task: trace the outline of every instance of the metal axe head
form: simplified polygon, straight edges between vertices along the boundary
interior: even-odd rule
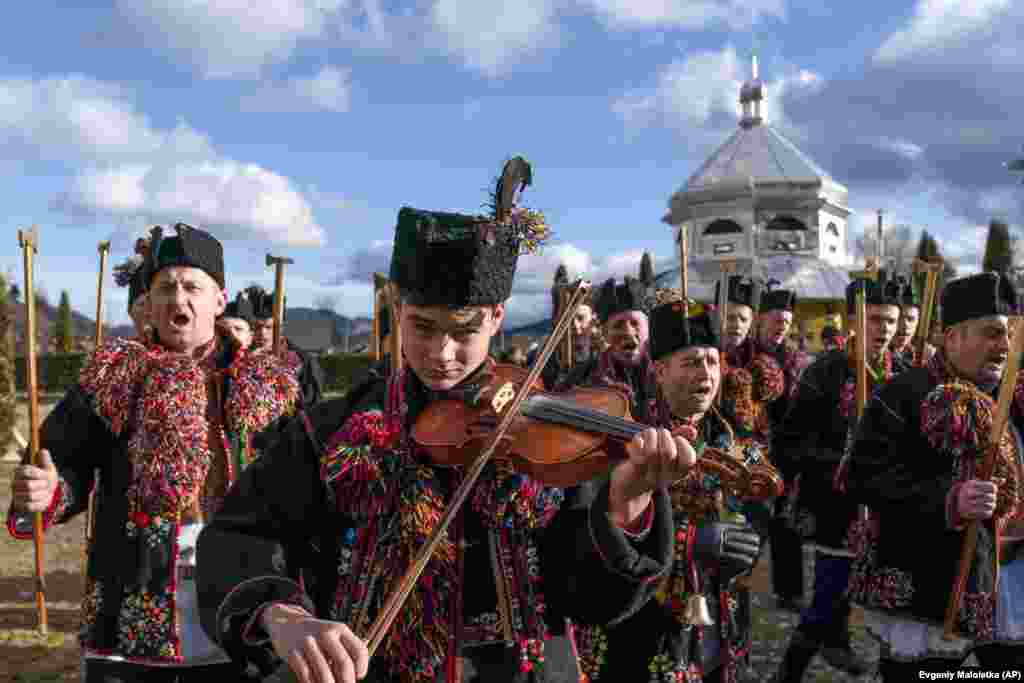
[[[29,230],[18,230],[18,236],[19,246],[24,249],[30,249],[38,253],[38,226],[33,225]]]
[[[290,264],[294,263],[293,259],[285,257],[275,257],[268,253],[266,256],[266,266]]]
[[[863,270],[857,271],[849,271],[850,278],[877,281],[879,277],[879,268],[877,262],[873,259],[867,259]]]

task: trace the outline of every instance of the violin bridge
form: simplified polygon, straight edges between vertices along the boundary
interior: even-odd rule
[[[497,414],[502,414],[504,409],[515,397],[515,391],[513,383],[509,382],[499,388],[491,402],[492,407]]]

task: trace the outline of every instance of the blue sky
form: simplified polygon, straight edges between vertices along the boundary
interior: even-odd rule
[[[224,240],[231,291],[254,281],[273,283],[262,259],[269,250],[295,259],[285,278],[290,305],[309,305],[330,296],[341,314],[366,316],[370,310],[369,273],[386,269],[395,217],[400,206],[477,212],[504,158],[521,153],[533,163],[535,182],[523,204],[546,211],[558,239],[540,256],[524,259],[510,312],[513,322],[527,322],[547,315],[546,287],[559,260],[575,274],[598,278],[635,271],[642,250],[668,262],[674,252],[669,229],[660,222],[669,197],[736,126],[737,97],[755,45],[769,92],[768,119],[850,190],[850,207],[871,226],[876,208],[886,209],[886,223],[904,223],[934,231],[964,272],[977,268],[987,219],[998,216],[1020,225],[1024,191],[1000,164],[1021,154],[1024,57],[1017,36],[1024,34],[1024,8],[1008,0],[846,3],[776,0],[413,0],[279,0],[251,3],[240,0],[118,0],[114,2],[19,3],[0,28],[0,157],[8,248],[0,250],[0,267],[22,279],[15,229],[37,222],[42,232],[36,277],[53,299],[64,288],[81,312],[95,311],[96,243],[113,239],[112,262],[126,258],[134,237],[151,225],[182,221],[204,227]],[[126,296],[108,277],[104,292],[109,322],[124,322]]]

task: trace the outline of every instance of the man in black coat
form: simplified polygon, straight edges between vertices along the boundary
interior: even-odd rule
[[[773,434],[772,460],[789,483],[800,477],[796,495],[791,495],[790,523],[817,549],[812,603],[803,611],[800,623],[791,640],[775,680],[779,683],[800,683],[811,660],[819,651],[832,666],[857,676],[867,672],[870,665],[851,648],[849,628],[850,604],[845,595],[854,556],[846,535],[856,515],[856,505],[849,497],[838,495],[834,482],[848,439],[848,433],[857,420],[855,400],[856,378],[856,345],[851,343],[846,350],[826,353],[810,365],[801,376],[794,400],[780,427]],[[856,319],[856,296],[861,287],[865,289],[869,395],[891,379],[894,365],[888,346],[896,330],[899,314],[900,288],[881,274],[877,280],[854,279],[846,290],[847,312],[852,321]]]
[[[870,506],[878,522],[862,539],[863,551],[850,583],[851,596],[865,608],[865,626],[883,644],[879,672],[886,683],[919,678],[919,672],[953,672],[972,651],[985,671],[1020,671],[1024,664],[1024,534],[1021,508],[1021,430],[1024,426],[1024,400],[1019,387],[1011,406],[1011,423],[999,449],[992,481],[980,481],[975,473],[986,453],[994,404],[1009,351],[1009,316],[1017,310],[1017,297],[1011,282],[995,273],[984,273],[948,282],[941,297],[945,343],[927,365],[904,372],[883,388],[868,405],[853,447],[848,478],[848,493],[855,501]],[[950,643],[942,638],[943,621],[958,570],[965,526],[978,521],[978,541],[955,625],[960,637]]]
[[[244,290],[252,306],[253,314],[253,341],[251,347],[253,351],[267,351],[273,343],[273,309],[274,293],[265,291],[262,287],[253,285]],[[314,355],[297,347],[286,336],[283,340],[288,352],[296,355],[298,362],[298,378],[303,396],[303,405],[308,408],[319,402],[323,396],[324,377],[322,368]]]
[[[200,537],[199,601],[206,629],[235,660],[270,668],[284,659],[302,682],[458,682],[460,657],[470,660],[479,682],[554,683],[575,669],[568,639],[559,637],[569,619],[582,624],[614,622],[630,615],[649,599],[672,557],[672,521],[664,486],[684,474],[697,458],[690,443],[663,430],[645,429],[625,447],[624,459],[604,482],[581,486],[573,497],[493,461],[489,462],[373,657],[368,658],[367,631],[441,517],[466,470],[461,466],[440,466],[411,439],[415,420],[438,401],[492,402],[494,362],[487,356],[491,340],[500,328],[521,247],[531,241],[532,214],[518,211],[516,221],[403,208],[399,213],[390,275],[401,291],[397,309],[406,366],[387,380],[369,380],[342,399],[322,403],[267,455],[260,459],[232,490],[214,527]],[[311,596],[297,580],[311,564],[316,573]]]
[[[591,683],[630,681],[699,681],[714,683],[735,681],[751,651],[751,606],[748,593],[733,580],[750,570],[759,552],[760,539],[743,514],[743,494],[696,469],[669,488],[676,531],[677,554],[655,600],[649,601],[633,616],[610,627],[598,626],[579,630],[578,644],[581,664]],[[690,437],[699,447],[716,448],[747,464],[764,462],[756,445],[743,447],[735,441],[732,427],[714,405],[722,379],[717,333],[707,314],[685,318],[681,300],[663,302],[651,311],[650,353],[658,379],[658,409],[652,423]],[[702,602],[707,608],[691,609]]]
[[[215,332],[216,318],[226,307],[223,248],[217,239],[205,232],[180,223],[172,237],[156,226],[133,275],[139,274],[140,292],[148,290],[147,317],[154,329],[143,339],[111,339],[92,352],[78,379],[40,426],[42,468],[26,464],[14,470],[8,531],[17,538],[32,539],[32,513],[42,512],[45,527],[66,523],[86,509],[91,491],[95,490],[94,534],[89,540],[80,634],[84,683],[203,683],[209,680],[239,681],[244,672],[202,631],[196,600],[196,538],[242,469],[257,456],[252,437],[273,422],[292,416],[300,395],[293,371],[279,358],[264,354],[241,354]]]

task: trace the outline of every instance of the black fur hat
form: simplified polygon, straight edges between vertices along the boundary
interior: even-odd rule
[[[683,305],[681,301],[673,301],[656,306],[650,314],[649,352],[652,360],[658,360],[676,351],[697,346],[706,347],[718,347],[718,338],[711,320],[707,313],[685,318],[683,314]]]
[[[244,291],[238,293],[235,299],[226,305],[223,317],[228,318],[239,318],[251,323],[255,317],[252,303],[246,292]]]
[[[630,276],[625,276],[621,285],[616,283],[615,278],[609,278],[595,295],[595,311],[598,317],[602,322],[606,322],[611,316],[621,312],[632,311],[649,312],[647,287],[640,281]]]
[[[478,216],[422,210],[403,206],[398,215],[389,278],[396,283],[403,297],[414,305],[462,307],[504,303],[510,296],[519,255],[524,251],[531,251],[546,238],[548,230],[542,214],[517,207],[518,193],[532,182],[532,167],[520,156],[506,161],[492,198],[492,216]]]
[[[774,288],[782,283],[774,279],[767,282],[761,294],[759,305],[759,312],[764,313],[777,310],[793,312],[797,303],[796,291],[779,289]]]
[[[865,292],[866,304],[871,305],[893,305],[898,306],[902,305],[903,287],[897,280],[889,278],[888,273],[884,270],[880,270],[876,280],[857,278],[852,279],[846,290],[847,312],[850,316],[856,313],[856,295],[863,288]]]
[[[243,292],[249,300],[252,310],[252,318],[255,320],[266,320],[273,318],[273,309],[274,295],[272,292],[268,292],[258,285],[253,285],[246,288]],[[282,309],[286,310],[286,303],[287,297],[285,296],[282,303]],[[284,310],[282,310],[282,317],[284,317]]]
[[[209,233],[183,223],[179,223],[174,226],[177,235],[169,237],[164,236],[162,227],[158,226],[151,229],[149,256],[147,260],[146,283],[151,283],[154,276],[162,269],[175,266],[190,267],[201,269],[213,278],[221,288],[225,287],[223,248],[220,242]]]
[[[985,272],[949,281],[944,287],[941,296],[942,322],[944,329],[969,320],[996,315],[1014,315],[1018,310],[1018,297],[1014,286],[1008,278],[993,272]]]
[[[119,286],[125,286],[129,288],[128,308],[129,312],[137,298],[148,291],[147,271],[146,264],[149,257],[150,243],[149,238],[140,238],[136,240],[133,255],[124,262],[113,267],[114,282]]]
[[[761,284],[758,280],[749,277],[733,275],[728,278],[728,285],[727,300],[729,304],[742,305],[748,306],[757,311],[762,289]],[[714,300],[715,304],[719,302],[721,283],[716,281]]]

